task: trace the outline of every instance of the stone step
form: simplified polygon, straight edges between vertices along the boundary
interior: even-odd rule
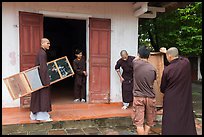
[[[136,135],[135,128],[132,123],[132,121],[131,117],[125,116],[127,117],[120,117],[100,118],[81,120],[75,120],[55,121],[49,122],[35,123],[15,124],[6,125],[2,125],[2,134],[5,135],[105,135]],[[161,119],[162,115],[157,115],[156,122],[157,120],[157,125],[153,128],[151,133],[152,135],[159,134],[158,131],[160,131],[161,125],[160,127],[161,121]]]
[[[57,132],[57,134],[82,134],[91,133],[95,130],[94,134],[96,132],[98,128],[101,128],[105,130],[105,128],[122,127],[128,127],[132,128],[133,127],[132,122],[130,117],[114,117],[112,118],[101,118],[97,119],[77,120],[57,121],[38,123],[16,124],[4,125],[2,127],[2,134],[5,135],[9,135],[16,134],[20,135],[24,134],[28,135],[35,134],[53,134]],[[98,132],[102,134],[102,131]]]
[[[110,118],[98,118],[94,119],[78,120],[55,121],[49,122],[36,123],[14,124],[6,125],[2,125],[2,135],[137,135],[135,128],[132,124],[132,120],[131,117],[112,117]],[[157,115],[156,120],[156,124],[155,126],[151,128],[150,135],[160,135],[161,133],[161,125],[162,115]],[[198,117],[195,122],[196,122],[197,133],[198,135],[202,135],[202,122],[201,122]]]

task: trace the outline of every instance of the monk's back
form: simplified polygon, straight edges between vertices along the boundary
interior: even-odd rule
[[[169,66],[168,65],[166,69],[168,76],[169,77],[167,77],[169,81],[168,86],[168,90],[167,88],[166,92],[169,90],[174,90],[175,92],[175,88],[178,89],[178,88],[182,90],[179,91],[181,91],[185,88],[191,88],[191,71],[190,64],[188,59],[183,57],[179,57],[179,58],[174,60]]]
[[[163,82],[163,84],[165,88],[163,88],[164,96],[163,110],[164,110],[163,114],[162,125],[166,125],[162,127],[162,134],[165,135],[173,134],[174,135],[189,135],[196,134],[193,112],[192,99],[191,70],[189,60],[186,58],[180,57],[178,58],[173,60],[170,64],[170,65],[165,68],[164,71],[163,75],[165,75],[165,82]]]

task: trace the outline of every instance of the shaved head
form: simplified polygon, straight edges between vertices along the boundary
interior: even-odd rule
[[[175,59],[178,58],[179,55],[178,50],[176,47],[173,47],[169,48],[166,52],[166,57],[168,61],[169,62],[170,62]]]
[[[127,60],[128,58],[128,54],[126,50],[122,50],[120,53],[121,56],[123,60]]]
[[[46,38],[42,38],[41,40],[41,44],[46,43],[44,42],[48,42],[50,41]]]
[[[167,54],[172,56],[173,57],[178,57],[179,53],[178,54],[178,49],[176,47],[172,47],[168,49],[166,53]]]
[[[126,50],[122,50],[120,53],[121,57],[123,55],[127,55],[128,54]]]
[[[50,45],[50,41],[46,38],[42,38],[41,41],[41,47],[47,50],[49,50]]]

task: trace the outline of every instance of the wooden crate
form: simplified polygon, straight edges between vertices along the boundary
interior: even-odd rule
[[[163,105],[163,93],[160,92],[160,89],[161,79],[164,67],[164,54],[159,52],[152,52],[151,51],[150,56],[148,60],[148,62],[150,62],[156,69],[157,76],[156,81],[154,84],[154,89],[156,96],[156,106],[158,107],[162,107]]]

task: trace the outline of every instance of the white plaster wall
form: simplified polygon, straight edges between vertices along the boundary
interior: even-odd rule
[[[2,107],[10,107],[19,106],[20,102],[19,99],[13,101],[3,81],[3,78],[7,77],[14,74],[18,73],[20,69],[19,68],[19,48],[18,43],[19,41],[18,28],[14,25],[18,24],[18,18],[17,13],[14,8],[10,8],[10,10],[7,10],[3,5],[2,10]]]
[[[200,70],[200,65],[201,59],[202,58],[198,57],[198,80],[202,80],[202,76]]]
[[[115,71],[114,67],[116,62],[120,57],[119,52],[124,49],[127,50],[130,55],[135,55],[137,51],[138,41],[138,18],[134,17],[133,12],[134,10],[131,2],[15,2],[9,3],[3,2],[2,5],[2,59],[2,79],[9,76],[19,72],[19,62],[20,64],[19,55],[19,28],[13,25],[19,25],[18,15],[18,11],[24,11],[38,13],[42,11],[47,11],[68,13],[81,14],[85,14],[90,15],[97,18],[111,18],[111,78],[111,83],[110,92],[111,102],[122,102],[121,91],[121,85],[118,77]],[[19,106],[19,100],[12,101],[8,92],[3,82],[2,87],[2,107],[10,107]],[[8,55],[16,57],[12,59]],[[87,62],[89,59],[87,57]]]

